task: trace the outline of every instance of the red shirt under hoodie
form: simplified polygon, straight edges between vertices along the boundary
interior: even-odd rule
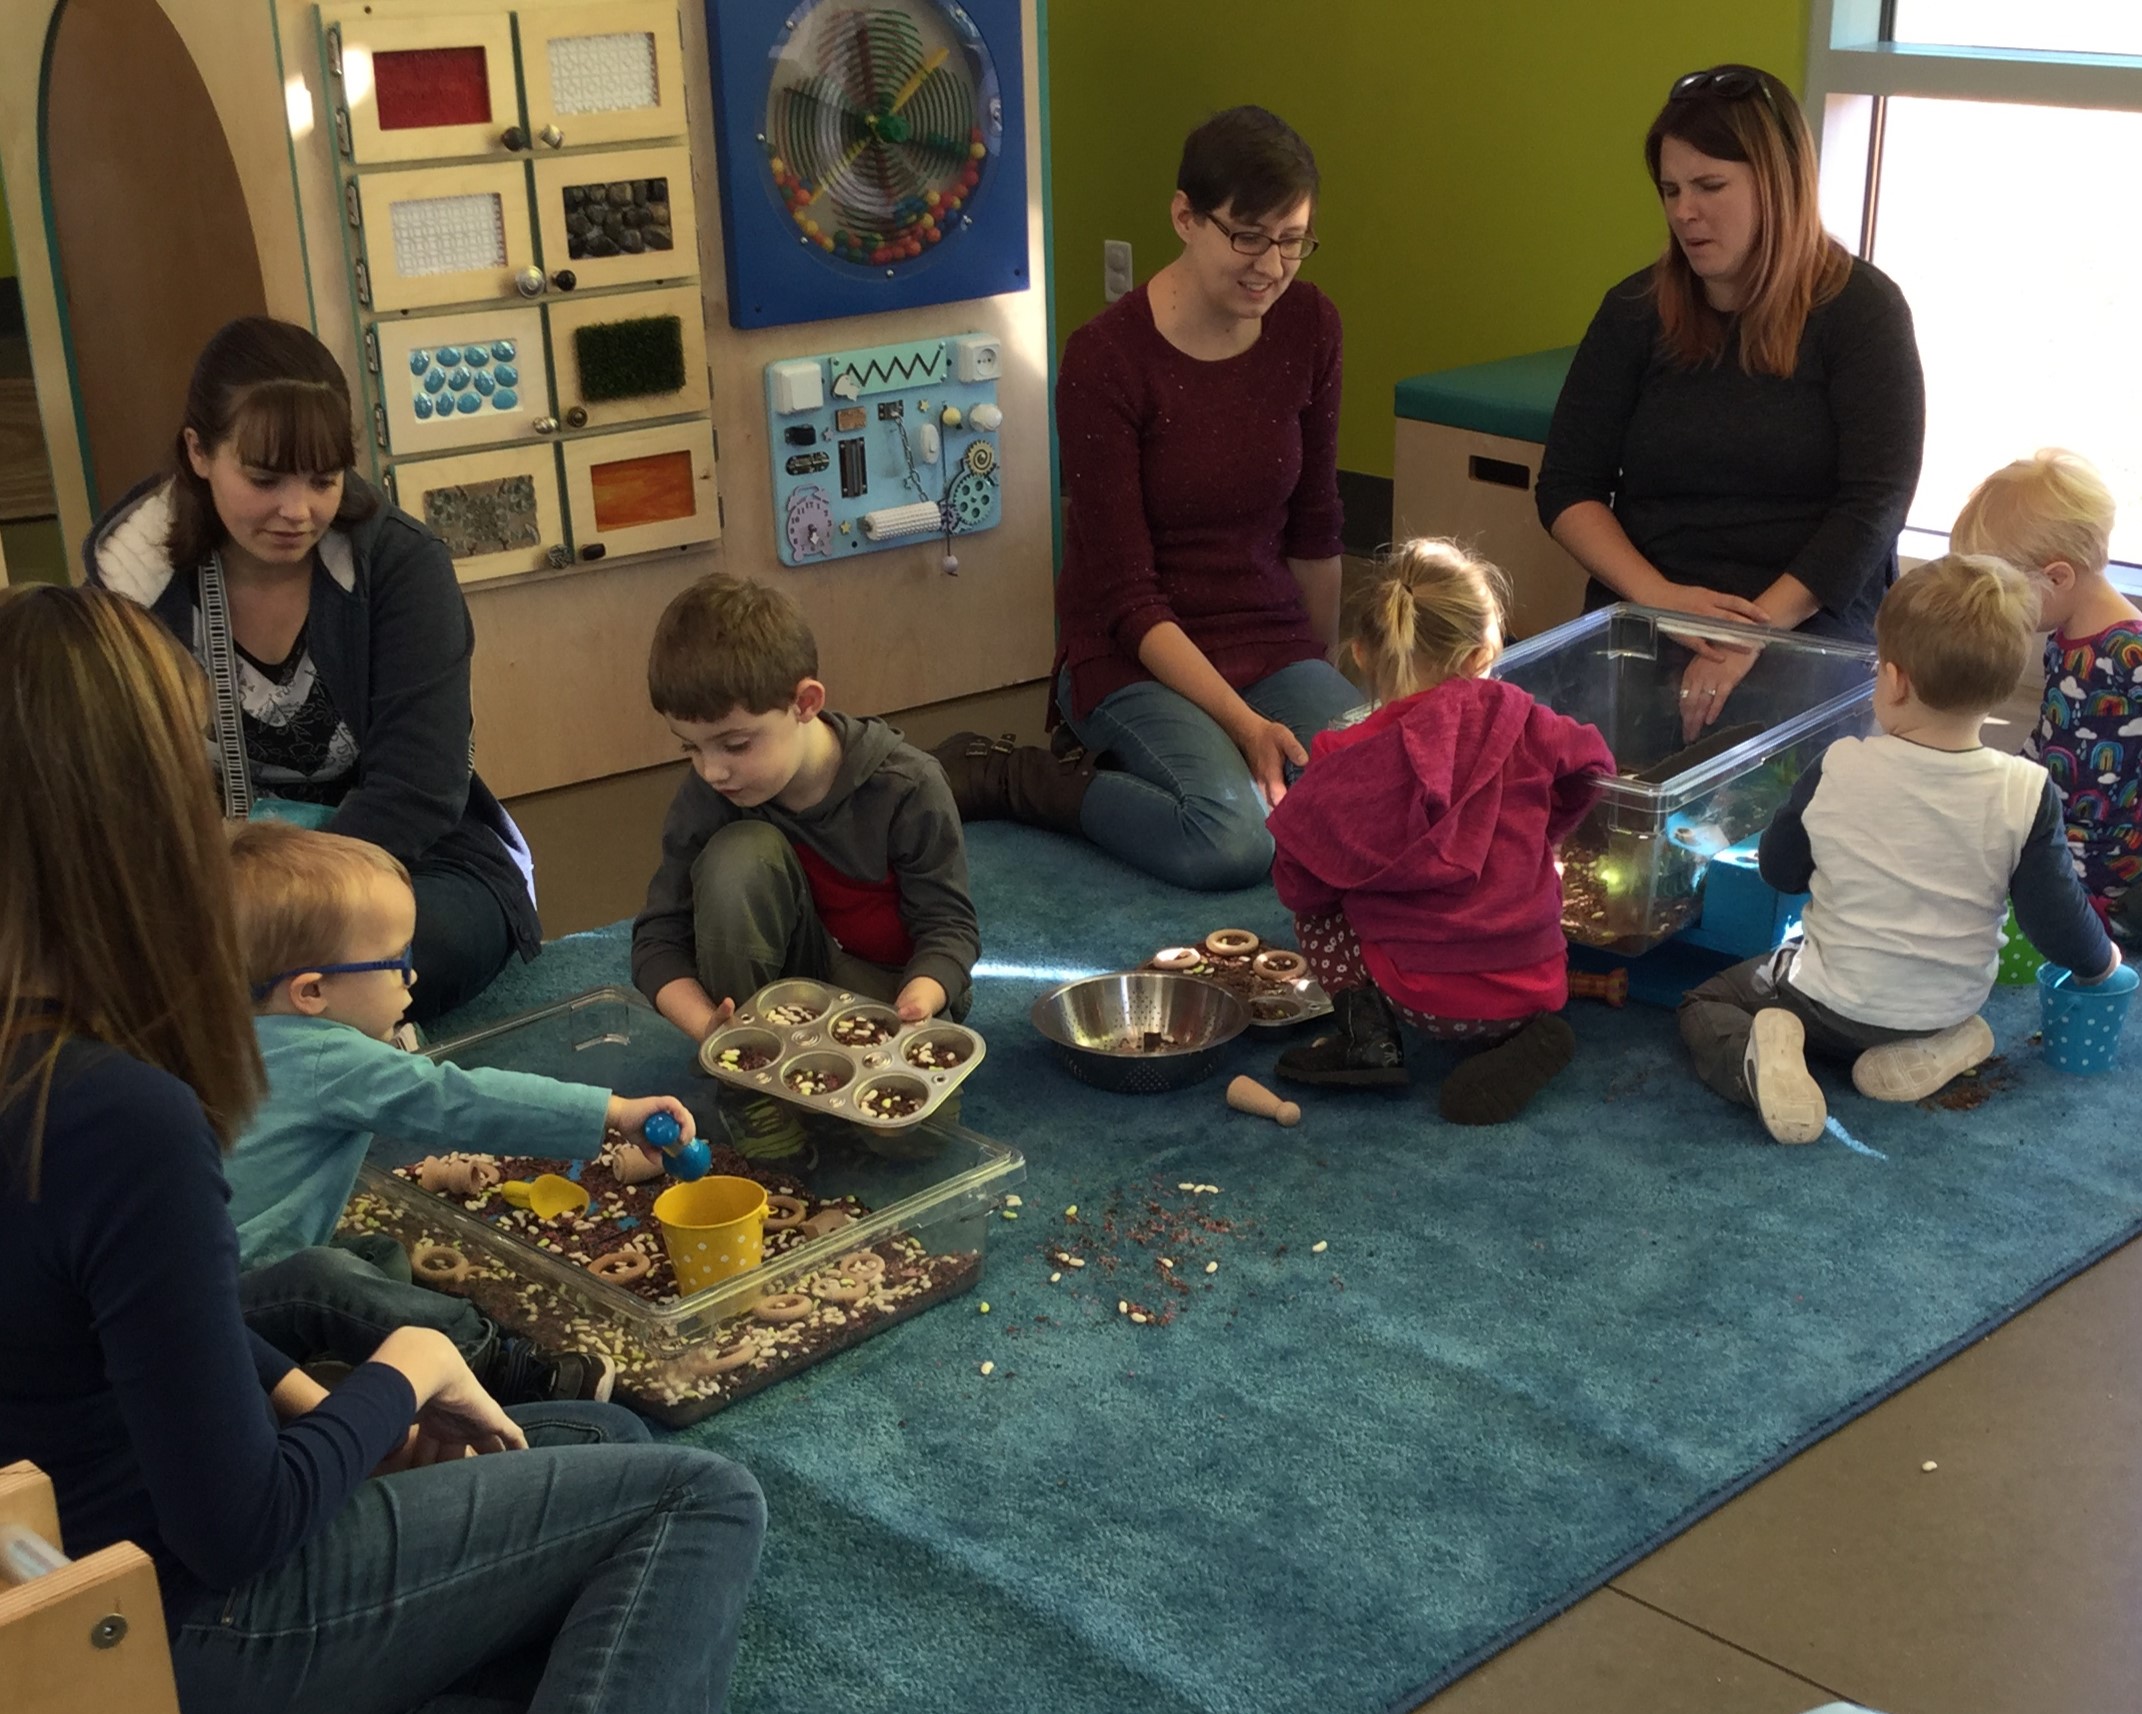
[[[1385,706],[1360,725],[1316,737],[1309,766],[1268,820],[1277,849],[1272,875],[1280,900],[1300,917],[1345,912],[1376,984],[1400,1004],[1437,1017],[1511,1019],[1561,1007],[1568,998],[1556,848],[1590,808],[1615,761],[1596,729],[1549,710],[1515,686],[1491,679],[1457,677]]]

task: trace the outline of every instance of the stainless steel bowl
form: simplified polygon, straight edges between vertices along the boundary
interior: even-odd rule
[[[1212,1074],[1226,1045],[1248,1027],[1248,1009],[1237,996],[1216,984],[1177,974],[1135,971],[1080,979],[1058,988],[1035,1002],[1030,1019],[1073,1075],[1095,1087],[1117,1092],[1156,1093],[1186,1086]],[[1146,1049],[1142,1043],[1153,1033],[1170,1038],[1174,1045]]]

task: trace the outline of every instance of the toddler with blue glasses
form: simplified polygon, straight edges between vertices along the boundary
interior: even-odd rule
[[[643,1135],[648,1120],[667,1114],[690,1140],[694,1116],[672,1096],[625,1098],[598,1088],[500,1069],[455,1067],[394,1047],[389,1039],[410,1003],[415,901],[405,866],[382,849],[358,840],[274,821],[254,821],[233,829],[231,843],[241,937],[266,1083],[265,1095],[225,1163],[242,1269],[239,1295],[249,1326],[292,1359],[362,1362],[385,1335],[406,1324],[445,1332],[501,1404],[608,1396],[614,1370],[607,1357],[543,1352],[504,1332],[464,1299],[413,1284],[407,1255],[392,1238],[332,1238],[376,1131],[421,1154],[458,1151],[589,1159],[601,1152],[608,1131]]]

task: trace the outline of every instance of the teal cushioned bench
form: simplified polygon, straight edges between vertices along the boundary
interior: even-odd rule
[[[1398,417],[1545,444],[1552,412],[1576,349],[1572,346],[1415,376],[1397,383],[1394,406]]]

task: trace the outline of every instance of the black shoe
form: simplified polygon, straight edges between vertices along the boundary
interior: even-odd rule
[[[1493,1125],[1513,1119],[1569,1064],[1575,1050],[1574,1034],[1559,1014],[1543,1013],[1530,1020],[1508,1040],[1468,1058],[1452,1070],[1439,1091],[1438,1109],[1445,1120],[1462,1125]]]
[[[615,1363],[603,1354],[568,1351],[547,1355],[528,1339],[501,1334],[486,1380],[486,1389],[500,1405],[532,1404],[576,1400],[602,1402],[610,1399],[615,1377]]]
[[[1274,1071],[1281,1080],[1308,1085],[1366,1088],[1404,1087],[1409,1081],[1396,1013],[1389,1000],[1372,985],[1341,990],[1333,996],[1334,1012],[1331,1028],[1280,1056]]]

